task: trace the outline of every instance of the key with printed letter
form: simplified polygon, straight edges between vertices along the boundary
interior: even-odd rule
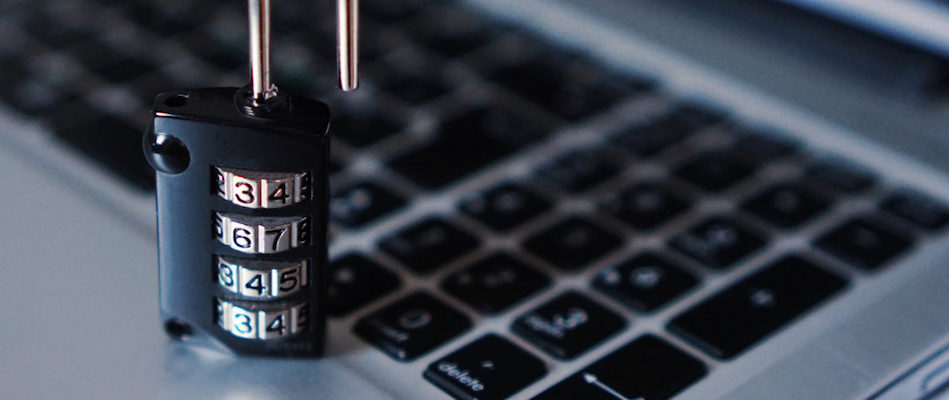
[[[248,0],[251,84],[243,88],[206,88],[159,94],[155,100],[153,120],[143,139],[145,156],[156,171],[161,315],[168,333],[177,339],[243,354],[278,356],[319,356],[323,353],[327,289],[327,250],[326,237],[328,213],[329,108],[322,102],[281,92],[270,80],[270,0]],[[357,0],[338,0],[340,86],[345,92],[356,88]]]

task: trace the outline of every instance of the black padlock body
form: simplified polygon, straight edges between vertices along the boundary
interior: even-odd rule
[[[161,94],[155,99],[153,120],[143,140],[145,156],[156,170],[157,217],[159,252],[160,305],[163,322],[171,335],[193,343],[225,348],[238,354],[253,355],[314,357],[322,354],[325,334],[326,262],[326,230],[328,192],[327,163],[329,148],[329,109],[324,103],[303,97],[287,96],[281,108],[262,116],[248,115],[240,88],[208,88]],[[218,256],[274,262],[307,261],[306,286],[298,273],[300,290],[274,300],[248,299],[222,285],[217,264]],[[251,217],[308,217],[309,225],[294,232],[300,237],[307,235],[306,245],[271,254],[246,254],[221,242],[215,232],[217,213]],[[248,208],[219,196],[216,167],[267,172],[306,173],[310,180],[300,193],[306,200],[278,208]],[[240,305],[246,310],[284,308],[305,303],[309,306],[296,316],[307,319],[306,330],[275,339],[251,339],[239,337],[219,324],[221,300]],[[275,249],[279,239],[273,239]]]

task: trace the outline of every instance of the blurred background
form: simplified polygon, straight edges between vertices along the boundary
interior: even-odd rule
[[[247,82],[245,16],[242,4],[226,1],[27,1],[5,0],[0,7],[0,59],[4,68],[0,98],[7,106],[50,127],[56,138],[79,148],[143,190],[152,188],[152,173],[137,153],[139,132],[147,125],[151,101],[157,93],[189,87],[241,86]],[[585,9],[602,10],[604,23],[632,29],[646,38],[888,144],[910,149],[925,161],[948,168],[945,133],[949,85],[945,43],[902,26],[857,13],[854,9],[833,9],[835,1],[795,1],[790,3],[834,12],[821,15],[785,3],[769,1],[628,1],[621,7],[642,12],[617,12],[617,2],[594,0]],[[498,50],[498,45],[511,31],[532,29],[522,22],[506,25],[465,8],[437,1],[364,1],[361,52],[365,89],[353,96],[341,96],[333,89],[335,80],[334,3],[323,1],[274,6],[274,79],[289,91],[323,99],[334,106],[338,139],[357,148],[379,141],[418,122],[411,110],[444,96],[466,97],[464,73],[490,73],[502,65],[528,59],[547,45],[540,41]],[[419,52],[445,64],[433,64],[412,52]],[[480,47],[481,57],[469,54]],[[544,74],[538,69],[523,76]],[[494,82],[505,85],[503,76]]]
[[[420,382],[427,365],[493,331],[542,362],[549,372],[520,394],[524,397],[554,387],[611,352],[648,334],[659,338],[695,372],[659,394],[730,377],[731,358],[753,352],[766,335],[780,335],[781,324],[766,327],[732,349],[713,349],[688,330],[728,324],[680,323],[715,295],[745,288],[731,285],[740,279],[783,268],[775,260],[790,249],[817,265],[815,276],[830,282],[818,297],[854,303],[886,270],[938,238],[949,221],[945,197],[896,171],[882,171],[865,152],[854,156],[846,144],[828,151],[822,144],[853,143],[806,129],[788,134],[774,124],[810,128],[811,114],[896,150],[896,157],[949,171],[949,5],[938,1],[585,0],[581,2],[520,0],[362,0],[361,89],[350,95],[336,89],[334,1],[273,2],[273,77],[281,90],[322,99],[333,109],[330,292],[331,358],[317,361],[245,360],[208,355],[166,339],[158,322],[154,244],[154,173],[141,156],[141,141],[156,93],[196,87],[243,86],[248,82],[245,3],[237,0],[0,0],[0,145],[10,155],[0,160],[18,168],[0,196],[4,229],[0,234],[0,259],[21,285],[4,293],[5,320],[22,320],[51,311],[69,315],[37,321],[43,340],[11,323],[0,329],[16,345],[0,351],[9,361],[7,380],[63,378],[51,392],[82,387],[90,397],[110,390],[111,374],[125,373],[122,390],[141,386],[170,397],[223,397],[268,388],[277,399],[332,386],[338,375],[357,383],[361,377],[400,393],[443,394],[440,387]],[[570,361],[549,352],[553,346],[514,323],[559,299],[567,287],[581,293],[568,299],[613,317]],[[398,316],[391,308],[421,298],[460,321],[407,353],[370,328]],[[753,357],[765,366],[793,347],[774,345]],[[619,272],[664,286],[652,292],[618,278]],[[880,370],[888,373],[917,353],[914,347]],[[778,103],[748,104],[756,91],[777,99]],[[312,381],[287,380],[303,371],[320,371]],[[634,266],[658,267],[661,273],[633,275]],[[81,280],[61,273],[63,264],[84,272]],[[866,245],[867,233],[889,246]],[[23,181],[46,185],[39,194]],[[785,113],[784,101],[804,113]],[[36,243],[58,243],[55,253]],[[805,298],[818,291],[791,290]],[[781,110],[758,118],[757,110]],[[54,303],[68,297],[71,308]]]

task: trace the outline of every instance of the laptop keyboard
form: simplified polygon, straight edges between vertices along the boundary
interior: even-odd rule
[[[339,252],[330,265],[331,315],[378,351],[416,371],[420,384],[434,385],[455,398],[499,398],[517,394],[564,362],[577,359],[645,320],[655,328],[567,375],[554,386],[532,389],[539,399],[644,397],[653,400],[669,398],[713,372],[716,363],[734,359],[848,289],[852,276],[880,273],[949,224],[949,207],[921,191],[888,181],[868,167],[766,128],[746,126],[716,104],[681,98],[662,89],[657,80],[612,68],[605,62],[452,2],[431,0],[373,0],[362,3],[364,90],[346,98],[330,88],[334,51],[330,21],[318,24],[298,15],[333,14],[295,3],[275,6],[275,76],[287,90],[327,100],[334,111],[331,213],[333,238],[372,235],[371,246]],[[144,193],[153,190],[154,176],[140,154],[140,138],[154,94],[183,87],[243,85],[246,68],[242,8],[228,2],[194,1],[70,1],[50,2],[2,1],[0,17],[0,61],[9,72],[0,77],[0,98],[6,106],[46,125],[63,144],[74,147]],[[509,318],[511,324],[472,340],[456,341],[480,322]],[[694,298],[708,280],[731,279],[721,290]],[[802,244],[790,250],[763,254],[792,237]],[[674,316],[661,313],[689,298],[690,305]],[[427,200],[447,198],[452,207],[424,207]],[[434,354],[425,366],[411,362]],[[92,9],[103,18],[81,18]]]

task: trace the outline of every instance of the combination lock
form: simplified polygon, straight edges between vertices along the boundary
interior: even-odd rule
[[[270,83],[270,5],[268,0],[249,0],[251,85],[243,88],[213,88],[164,93],[156,97],[152,122],[144,138],[145,157],[156,170],[161,314],[167,331],[180,340],[227,349],[238,354],[285,356],[321,356],[325,333],[328,195],[329,109],[323,102],[285,94]],[[346,91],[356,88],[356,0],[338,0],[340,85]]]

